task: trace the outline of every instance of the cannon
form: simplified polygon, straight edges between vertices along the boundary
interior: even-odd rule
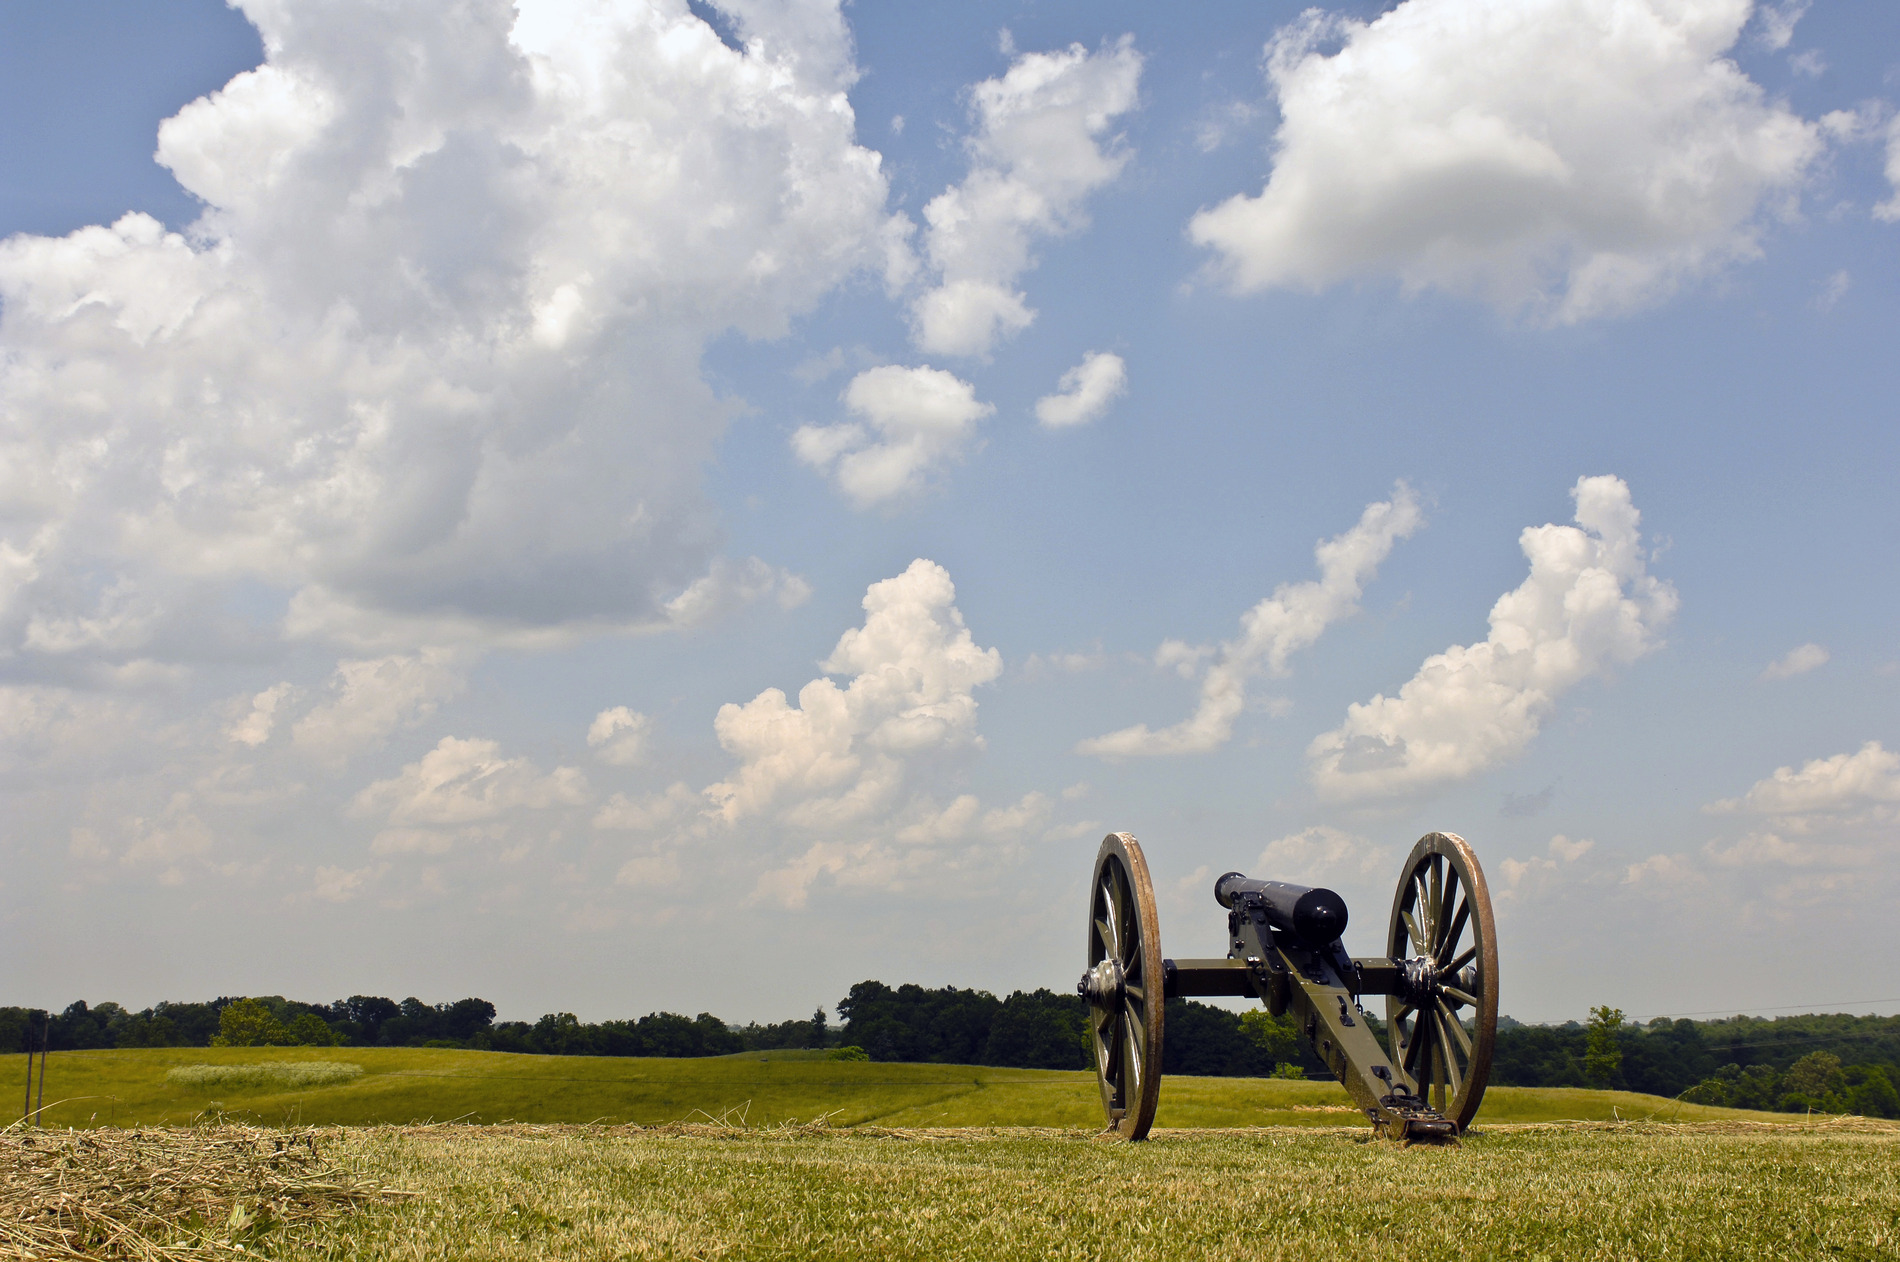
[[[1454,834],[1433,832],[1420,839],[1405,862],[1391,909],[1383,956],[1350,957],[1340,941],[1349,917],[1345,901],[1333,891],[1224,873],[1215,883],[1215,899],[1228,913],[1228,955],[1222,959],[1168,959],[1162,955],[1153,886],[1140,844],[1126,832],[1107,835],[1096,856],[1089,896],[1087,969],[1076,987],[1089,1006],[1089,1030],[1108,1129],[1130,1140],[1144,1139],[1153,1123],[1162,1077],[1165,1000],[1174,997],[1255,997],[1276,1017],[1290,1012],[1320,1061],[1333,1071],[1377,1134],[1407,1142],[1455,1139],[1475,1118],[1488,1081],[1496,1033],[1498,977],[1494,923],[1484,875],[1468,843]],[[1384,1046],[1367,1025],[1362,999],[1382,995],[1386,1002]]]

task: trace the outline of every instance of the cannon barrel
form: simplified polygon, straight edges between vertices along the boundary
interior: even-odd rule
[[[1231,910],[1240,896],[1257,895],[1272,927],[1291,934],[1301,942],[1312,947],[1324,947],[1339,940],[1348,923],[1348,909],[1343,899],[1333,890],[1249,878],[1238,872],[1228,872],[1216,880],[1215,897],[1220,906]]]

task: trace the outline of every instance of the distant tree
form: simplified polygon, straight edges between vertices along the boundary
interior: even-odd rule
[[[294,1017],[285,1029],[290,1041],[298,1045],[309,1046],[335,1046],[340,1040],[339,1035],[321,1018],[310,1012],[303,1012]]]
[[[466,1042],[492,1027],[496,1011],[495,1005],[485,1000],[476,998],[466,998],[441,1007],[440,1033],[443,1037]]]
[[[1781,1085],[1783,1096],[1779,1103],[1780,1111],[1842,1113],[1851,1109],[1846,1080],[1839,1057],[1827,1051],[1814,1051],[1796,1060],[1782,1076]]]
[[[1274,1062],[1246,1031],[1239,1013],[1191,1000],[1176,998],[1168,1000],[1164,1011],[1163,1068],[1165,1073],[1205,1076],[1266,1076],[1274,1070]]]
[[[1625,1015],[1620,1009],[1603,1006],[1590,1009],[1590,1020],[1586,1029],[1586,1052],[1583,1065],[1585,1075],[1594,1086],[1609,1086],[1619,1075],[1623,1061],[1621,1033]]]
[[[1001,1003],[989,992],[946,987],[932,990],[909,983],[894,989],[873,980],[854,985],[846,998],[836,1005],[845,1022],[840,1041],[863,1047],[873,1060],[970,1064],[979,1062]]]
[[[1013,992],[993,1016],[979,1063],[1022,1068],[1083,1069],[1089,1066],[1092,1053],[1087,1043],[1087,1006],[1078,994],[1055,994],[1045,988],[1032,992]]]
[[[1849,1098],[1853,1112],[1867,1117],[1900,1118],[1900,1094],[1895,1088],[1889,1074],[1883,1067],[1875,1065],[1863,1065],[1850,1068],[1845,1074],[1850,1084]]]
[[[38,1032],[41,1015],[35,1010],[18,1007],[0,1008],[0,1052],[16,1053],[38,1048]]]
[[[822,1048],[826,1046],[829,1038],[829,1030],[826,1010],[821,1005],[815,1009],[811,1022],[811,1028],[807,1045],[811,1048]]]
[[[1711,1077],[1683,1091],[1677,1098],[1687,1103],[1729,1108],[1731,1102],[1730,1084],[1720,1078]]]
[[[1289,1014],[1275,1018],[1264,1008],[1253,1008],[1242,1013],[1239,1018],[1242,1031],[1258,1050],[1263,1061],[1275,1067],[1274,1076],[1305,1076],[1298,1064],[1303,1041],[1297,1024]],[[1299,1072],[1295,1075],[1279,1075],[1280,1068],[1292,1068]]]
[[[1808,1054],[1793,1063],[1784,1075],[1781,1084],[1784,1092],[1796,1093],[1817,1099],[1845,1085],[1841,1070],[1841,1062],[1838,1056],[1826,1051],[1816,1051]]]
[[[227,1004],[220,1013],[219,1034],[210,1041],[212,1046],[248,1047],[289,1045],[295,1040],[278,1020],[269,1005],[258,999],[244,998]]]
[[[401,1016],[401,1008],[389,998],[359,995],[354,995],[341,1003],[349,1023],[353,1028],[354,1040],[364,1045],[377,1045],[381,1040],[381,1028],[384,1023]]]

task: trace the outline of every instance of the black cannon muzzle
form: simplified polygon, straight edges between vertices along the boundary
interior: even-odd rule
[[[1328,889],[1305,887],[1286,883],[1251,879],[1238,872],[1228,872],[1215,882],[1215,898],[1221,906],[1232,910],[1237,899],[1254,895],[1267,914],[1269,923],[1276,929],[1291,934],[1306,946],[1323,947],[1340,940],[1348,921],[1348,910],[1344,901],[1337,893]]]

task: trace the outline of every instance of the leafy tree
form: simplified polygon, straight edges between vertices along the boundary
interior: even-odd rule
[[[312,1012],[304,1012],[297,1015],[285,1028],[290,1041],[302,1046],[334,1046],[341,1040],[326,1022]]]
[[[1165,1073],[1210,1076],[1263,1076],[1272,1072],[1275,1063],[1244,1030],[1240,1013],[1191,1000],[1176,998],[1167,1001],[1164,1013],[1163,1068]]]
[[[479,998],[466,998],[439,1008],[441,1036],[460,1041],[470,1040],[491,1027],[496,1013],[495,1005]]]
[[[1089,1067],[1091,1054],[1087,1031],[1087,1006],[1079,995],[1054,993],[1044,988],[1033,992],[1013,992],[993,1016],[979,1064],[1026,1068],[1080,1069]]]
[[[1619,1076],[1623,1061],[1621,1033],[1625,1015],[1620,1009],[1603,1006],[1592,1008],[1586,1032],[1586,1052],[1583,1064],[1585,1076],[1596,1086],[1608,1086]]]
[[[829,1031],[826,1010],[820,1006],[815,1009],[811,1022],[811,1028],[807,1045],[810,1048],[822,1048],[826,1046],[829,1038]]]
[[[1298,1063],[1305,1042],[1291,1014],[1275,1017],[1263,1007],[1248,1009],[1240,1015],[1239,1020],[1243,1032],[1259,1051],[1262,1061],[1275,1067],[1272,1076],[1305,1076]],[[1283,1068],[1295,1070],[1295,1074],[1283,1075],[1278,1072]]]
[[[210,1041],[212,1046],[247,1047],[288,1045],[294,1041],[292,1036],[278,1020],[268,1004],[259,999],[245,998],[227,1004],[220,1013],[219,1034]]]
[[[1845,1073],[1850,1083],[1849,1098],[1852,1112],[1866,1117],[1900,1118],[1900,1092],[1896,1091],[1889,1073],[1880,1066],[1864,1065],[1851,1068]]]
[[[354,1028],[355,1041],[365,1045],[379,1044],[383,1024],[402,1015],[399,1005],[384,997],[355,995],[342,1002],[347,1020]]]
[[[1711,1077],[1680,1093],[1678,1098],[1687,1103],[1721,1107],[1728,1107],[1732,1104],[1729,1084],[1724,1079]]]
[[[1783,1091],[1818,1099],[1845,1086],[1838,1055],[1824,1051],[1814,1051],[1800,1058],[1787,1070],[1782,1080]]]
[[[991,993],[947,987],[931,990],[909,983],[894,989],[874,980],[853,986],[847,997],[838,1004],[838,1012],[846,1019],[841,1041],[863,1047],[873,1060],[970,1064],[980,1062],[994,1016],[1002,1005]]]

